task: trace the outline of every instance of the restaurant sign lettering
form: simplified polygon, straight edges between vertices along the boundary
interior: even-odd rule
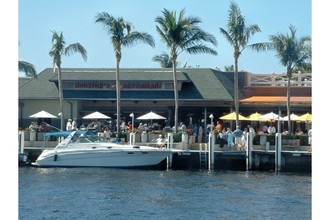
[[[116,88],[116,83],[114,82],[88,82],[82,81],[80,82],[63,82],[63,89],[66,90],[115,90]],[[166,89],[162,82],[129,82],[125,81],[127,82],[121,82],[121,90],[162,90]]]

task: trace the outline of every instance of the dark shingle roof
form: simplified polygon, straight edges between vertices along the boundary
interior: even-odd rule
[[[184,71],[195,86],[203,98],[203,99],[214,100],[232,100],[232,97],[224,85],[215,74],[216,71],[219,75],[221,72],[215,70],[209,69],[201,69],[197,68],[199,69],[185,69],[181,70]],[[224,79],[226,79],[225,83],[228,85],[232,85],[232,83],[229,83],[227,78]]]
[[[201,68],[194,69],[188,68],[189,69],[177,68],[177,80],[182,83],[182,88],[179,92],[179,99],[185,99],[189,100],[193,99],[202,100],[216,100],[233,101],[233,74],[230,74],[211,69]],[[38,75],[38,80],[28,80],[25,78],[19,78],[19,99],[58,99],[57,80],[57,75],[53,73],[53,68],[47,68]],[[62,68],[62,81],[105,81],[115,81],[115,69],[95,68]],[[135,69],[122,68],[120,71],[120,81],[158,81],[173,82],[172,69],[157,68]],[[74,90],[64,90],[64,97],[67,99],[100,99],[104,98],[111,99],[115,99],[116,94],[115,90],[108,91]],[[133,97],[136,99],[174,99],[173,91],[169,90],[157,91],[134,91],[122,90],[121,95],[121,99],[129,99]]]
[[[54,83],[49,81],[55,78],[56,80],[57,76],[57,75],[53,73],[52,69],[48,68],[50,69],[46,69],[39,74],[38,75],[38,79],[32,79],[26,80],[26,78],[19,78],[19,98],[22,99],[58,99],[58,90],[55,84]]]
[[[170,69],[134,69],[120,68],[120,80],[125,81],[146,81],[144,80],[153,81],[173,81],[172,70]],[[111,81],[116,80],[116,69],[101,69],[103,68],[97,69],[93,68],[91,69],[87,68],[83,69],[71,69],[65,68],[67,69],[62,69],[62,80],[78,80],[76,79],[83,80],[109,80]],[[186,76],[179,71],[177,71],[177,81],[187,81]]]

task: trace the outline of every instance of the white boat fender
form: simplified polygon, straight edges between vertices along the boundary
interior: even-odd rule
[[[58,155],[56,152],[54,155],[54,161],[57,161]]]

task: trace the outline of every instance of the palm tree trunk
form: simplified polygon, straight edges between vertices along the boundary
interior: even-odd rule
[[[120,108],[121,103],[120,102],[121,97],[119,96],[121,95],[120,92],[120,85],[119,68],[119,64],[120,62],[117,58],[116,67],[116,90],[117,106],[117,133],[119,133],[120,129],[120,120],[121,122],[120,111],[121,111]]]
[[[291,73],[288,72],[287,77],[288,75],[287,88],[287,107],[288,123],[288,130],[289,134],[292,134],[291,121],[290,114],[291,116],[291,106],[290,102],[291,92]]]
[[[175,110],[174,127],[174,132],[177,133],[178,117],[178,110],[179,106],[178,93],[177,84],[176,67],[176,59],[175,56],[172,60],[173,64],[173,78],[174,94],[175,106]]]
[[[234,58],[235,59],[234,62],[235,62],[234,67],[234,100],[235,104],[236,120],[236,126],[239,126],[239,100],[238,79],[238,57],[235,53]]]
[[[58,81],[59,93],[60,109],[60,121],[61,119],[60,130],[63,131],[64,129],[64,120],[63,103],[63,91],[62,87],[61,72],[61,67],[58,63],[57,65],[58,69]]]

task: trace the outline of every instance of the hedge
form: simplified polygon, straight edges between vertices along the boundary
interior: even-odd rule
[[[303,146],[308,146],[308,135],[282,135],[282,140],[285,139],[300,139],[300,145]],[[275,135],[266,135],[266,142],[269,142],[271,146],[272,145],[275,145]],[[260,145],[260,136],[262,135],[256,135],[253,140],[253,144],[256,145]]]

